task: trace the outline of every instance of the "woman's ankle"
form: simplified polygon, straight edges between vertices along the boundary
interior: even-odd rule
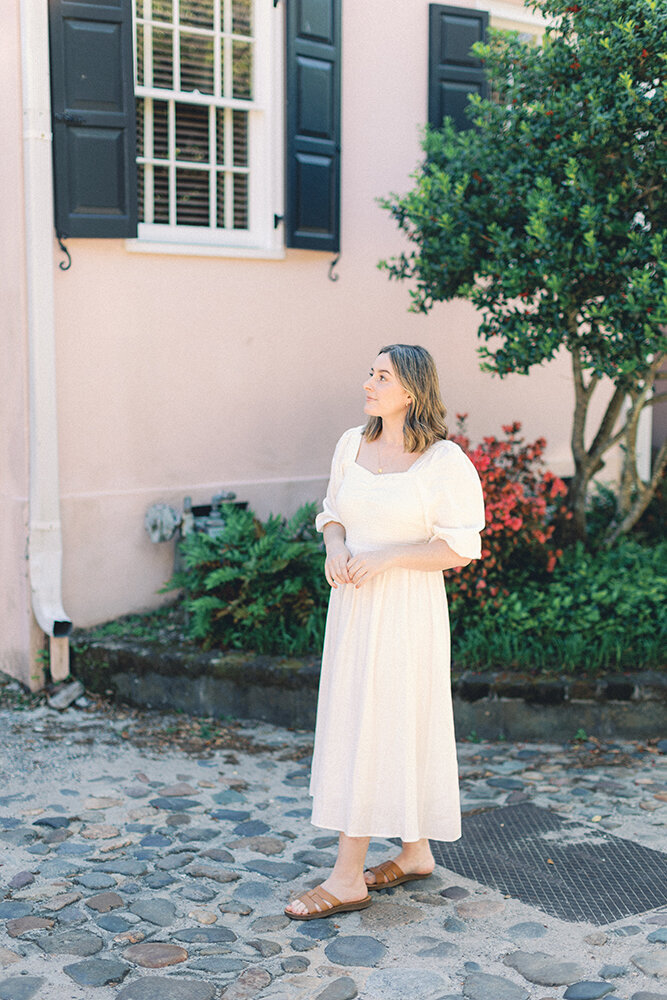
[[[435,864],[434,858],[427,840],[424,845],[420,842],[403,844],[399,857],[410,862],[415,865],[421,867],[428,867]]]
[[[360,885],[364,882],[363,873],[363,869],[356,871],[337,870],[335,866],[328,879],[346,887],[353,888]]]
[[[401,842],[401,851],[404,853],[413,853],[418,854],[431,855],[430,843],[428,839],[424,839],[417,841]]]

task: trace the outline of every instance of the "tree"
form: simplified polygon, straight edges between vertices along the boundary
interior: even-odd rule
[[[463,296],[481,309],[482,367],[501,376],[547,362],[564,348],[571,354],[575,394],[572,434],[574,469],[568,497],[577,537],[584,537],[587,488],[613,444],[625,449],[615,522],[609,527],[608,542],[631,529],[652,497],[667,464],[667,444],[657,454],[650,483],[640,481],[636,467],[637,422],[643,409],[658,400],[653,387],[667,351],[667,263],[665,256],[667,133],[667,3],[663,0],[586,0],[577,5],[556,0],[534,0],[527,5],[541,11],[549,21],[541,46],[522,42],[516,33],[491,31],[489,41],[475,47],[489,77],[492,99],[469,98],[469,113],[474,127],[457,133],[447,118],[441,130],[426,129],[424,142],[425,160],[413,175],[414,187],[408,194],[380,200],[412,244],[407,252],[380,264],[395,279],[411,279],[412,311],[428,312],[436,302]],[[592,394],[603,391],[605,375],[613,384],[613,393],[589,446],[584,441]]]

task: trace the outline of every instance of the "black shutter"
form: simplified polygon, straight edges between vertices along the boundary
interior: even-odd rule
[[[472,127],[466,113],[468,94],[477,93],[483,97],[487,97],[487,84],[481,62],[469,51],[476,41],[485,41],[489,16],[487,12],[436,4],[429,4],[429,75],[428,120],[433,127],[441,128],[444,116],[451,116],[458,131]]]
[[[69,237],[116,237],[137,236],[136,130],[134,101],[131,0],[49,0],[55,213],[57,233]]]
[[[290,247],[337,252],[340,246],[340,122],[341,0],[286,0],[286,86],[287,108],[286,177],[286,244]]]

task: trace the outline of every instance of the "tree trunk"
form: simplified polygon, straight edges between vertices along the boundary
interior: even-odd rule
[[[615,519],[608,531],[605,541],[606,546],[612,546],[621,535],[629,533],[639,520],[651,501],[667,468],[667,442],[665,442],[657,456],[651,481],[637,498],[625,517],[621,519]]]
[[[575,539],[584,540],[586,532],[586,496],[589,476],[587,474],[588,465],[584,437],[590,394],[590,386],[585,386],[580,354],[575,350],[571,350],[575,395],[575,406],[571,439],[571,446],[574,463],[574,474],[569,484],[568,497],[568,505],[573,514],[572,531]]]
[[[613,545],[620,536],[630,532],[646,509],[654,495],[667,466],[667,441],[663,444],[656,458],[652,474],[648,484],[641,481],[637,468],[637,436],[640,417],[644,409],[656,401],[658,397],[652,398],[655,382],[664,360],[664,354],[654,359],[644,379],[638,382],[628,393],[631,403],[622,432],[624,458],[616,514],[605,535],[605,545]]]
[[[575,471],[568,490],[568,505],[573,513],[572,532],[575,539],[584,541],[586,537],[586,504],[589,485],[594,475],[604,467],[604,454],[618,439],[620,435],[614,430],[626,396],[626,389],[616,388],[607,406],[591,446],[587,448],[585,442],[586,423],[591,398],[600,380],[596,375],[591,376],[587,384],[584,379],[583,365],[580,353],[575,349],[571,349],[575,393],[575,405],[571,443]]]
[[[571,445],[574,464],[574,474],[569,485],[568,504],[573,514],[572,531],[575,540],[586,540],[586,503],[589,483],[592,477],[603,464],[600,456],[591,455],[585,446],[585,432],[590,400],[599,380],[594,374],[586,385],[584,380],[582,360],[578,351],[574,348],[571,352],[572,358],[575,395],[575,405],[571,441]],[[572,321],[576,326],[576,317],[572,317]],[[596,441],[600,435],[599,430]]]

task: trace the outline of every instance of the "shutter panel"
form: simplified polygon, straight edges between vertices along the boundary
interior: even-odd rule
[[[286,245],[290,247],[337,252],[340,247],[340,146],[341,0],[286,0],[287,75],[286,86],[287,105],[286,180]]]
[[[487,84],[481,61],[475,58],[470,49],[476,41],[485,41],[489,16],[487,12],[436,4],[429,4],[429,76],[428,121],[433,126],[441,129],[444,116],[451,116],[458,131],[472,127],[466,113],[468,94],[477,93],[483,97],[487,97]]]
[[[56,232],[65,237],[124,237],[137,235],[137,185],[135,104],[134,99],[131,0],[49,0],[55,213]]]

